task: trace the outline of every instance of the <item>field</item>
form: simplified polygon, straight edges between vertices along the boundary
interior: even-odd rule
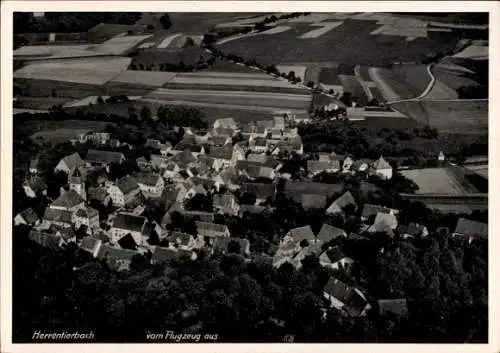
[[[141,71],[137,71],[127,70],[112,79],[110,82],[125,83],[127,84],[159,87],[163,85],[175,77],[176,74],[173,72],[161,72]]]
[[[488,134],[488,100],[480,100],[470,101],[466,100],[456,101],[430,101],[422,100],[420,101],[410,101],[391,104],[391,107],[416,120],[430,125],[440,132],[476,134]]]
[[[182,61],[186,65],[196,65],[196,64],[200,58],[208,59],[210,55],[199,47],[193,46],[180,49],[171,49],[159,50],[155,48],[140,50],[137,54],[133,56],[131,65],[134,65],[138,67],[149,67],[153,70],[159,70],[159,64],[178,64]]]
[[[57,96],[57,98],[83,98],[89,95],[99,94],[99,86],[81,83],[68,82],[49,80],[14,78],[14,86],[21,91],[21,96],[28,97],[39,97],[41,98],[50,97],[53,91]]]
[[[436,78],[444,84],[454,90],[462,86],[477,86],[478,84],[477,82],[467,77],[466,78],[467,69],[463,67],[456,65],[452,68],[459,66],[463,70],[449,68],[446,64],[443,66],[439,64],[433,67],[432,71]]]
[[[30,64],[13,73],[14,79],[19,78],[45,80],[49,80],[96,85],[101,85],[113,78],[126,69],[130,63],[131,59],[123,57],[98,61],[94,60],[89,62],[83,59],[78,61],[64,62],[66,61],[58,62]]]
[[[465,58],[477,60],[481,60],[488,59],[489,55],[489,47],[488,45],[482,46],[484,45],[472,45],[467,47],[462,51],[454,55],[454,57],[459,58]]]
[[[457,195],[466,193],[470,187],[465,180],[460,181],[452,171],[446,168],[428,168],[424,169],[404,170],[400,173],[414,182],[420,187],[416,194],[455,194]]]
[[[71,100],[70,98],[52,97],[20,97],[15,103],[15,107],[19,108],[41,110],[46,110],[50,109],[54,105],[63,105]]]
[[[359,103],[364,105],[368,103],[368,99],[362,86],[358,80],[356,76],[339,75],[339,79],[344,89],[344,92],[350,92],[353,97],[358,97]]]
[[[424,99],[429,100],[451,100],[458,99],[458,93],[453,89],[448,86],[438,79],[439,80],[436,80],[431,90],[425,95]]]
[[[381,89],[384,86],[389,86],[394,94],[391,94],[392,97],[387,97],[388,100],[394,100],[415,98],[419,96],[423,93],[430,82],[431,78],[427,71],[426,65],[395,65],[392,69],[378,68],[377,71],[378,75],[371,75],[373,81],[378,84]],[[380,81],[384,81],[381,85]]]
[[[293,29],[271,35],[256,35],[231,41],[219,46],[225,52],[235,54],[247,59],[254,58],[265,65],[277,65],[286,63],[331,61],[372,66],[381,66],[395,62],[419,61],[425,58],[428,54],[441,52],[455,47],[457,36],[452,32],[428,32],[426,37],[416,38],[408,42],[404,36],[370,34],[381,27],[377,19],[345,19],[341,24],[314,38],[302,38],[307,33],[317,29],[317,22],[309,23],[289,21],[285,24]]]

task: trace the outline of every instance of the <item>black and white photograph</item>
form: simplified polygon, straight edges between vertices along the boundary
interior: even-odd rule
[[[489,112],[492,101],[489,41],[493,42],[491,13],[483,2],[483,10],[455,11],[451,1],[448,12],[413,12],[435,9],[422,3],[397,11],[363,12],[327,11],[288,11],[285,2],[278,11],[218,11],[170,11],[166,1],[163,12],[117,11],[98,2],[82,11],[12,11],[12,52],[4,60],[12,62],[12,81],[2,82],[12,88],[12,96],[2,97],[2,105],[12,105],[2,119],[11,121],[10,155],[1,169],[10,168],[11,200],[2,196],[2,210],[10,209],[8,234],[10,247],[1,253],[11,256],[11,344],[124,343],[163,344],[180,343],[371,343],[490,344],[489,296],[488,219]]]

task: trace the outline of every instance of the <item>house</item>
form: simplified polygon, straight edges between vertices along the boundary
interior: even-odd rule
[[[274,116],[273,119],[273,126],[276,128],[280,129],[284,129],[285,127],[285,120],[283,116]]]
[[[192,156],[196,157],[201,154],[205,154],[205,150],[203,146],[198,144],[197,143],[194,137],[184,137],[174,148],[173,150],[178,152],[189,151],[192,155]]]
[[[227,135],[213,135],[215,136],[211,136],[207,141],[208,144],[212,146],[218,147],[222,147],[224,146],[232,143],[232,137],[231,137]]]
[[[217,182],[213,179],[202,177],[197,177],[197,176],[189,179],[189,180],[192,184],[196,186],[200,185],[201,186],[207,191],[218,190],[221,184],[215,183]]]
[[[229,237],[217,237],[214,242],[213,249],[213,253],[218,252],[223,254],[228,253],[235,253],[239,254],[243,256],[250,255],[250,244],[248,240],[244,239]]]
[[[87,192],[87,199],[88,201],[92,201],[94,200],[105,206],[108,206],[111,200],[110,196],[107,191],[106,188],[100,187],[89,187],[88,191]]]
[[[78,153],[74,153],[72,154],[67,156],[61,159],[57,165],[56,164],[55,171],[56,173],[60,171],[65,172],[63,173],[69,174],[69,172],[75,168],[81,167],[85,164]]]
[[[65,244],[74,243],[76,243],[76,235],[75,231],[71,228],[67,227],[62,227],[55,225],[51,225],[47,231],[51,233],[56,235],[61,236]]]
[[[332,161],[307,160],[307,169],[310,175],[310,176],[314,176],[322,172],[333,173],[339,170],[336,168],[336,164]]]
[[[249,143],[249,148],[252,152],[261,153],[265,152],[268,150],[267,139],[263,137],[258,137],[254,138],[250,138]]]
[[[230,190],[236,190],[240,188],[238,172],[237,171],[234,167],[230,167],[218,173],[218,176],[214,177],[214,181],[217,183],[224,185]]]
[[[275,187],[273,184],[261,183],[242,183],[241,187],[241,191],[242,195],[245,194],[251,194],[256,196],[256,200],[255,204],[258,205],[267,201],[268,200],[273,200],[275,193]]]
[[[244,215],[248,213],[251,214],[260,214],[264,212],[273,212],[274,208],[268,206],[252,205],[247,205],[244,204],[240,205],[240,211],[239,215],[240,217],[244,217]]]
[[[34,174],[38,174],[40,170],[39,169],[40,162],[38,158],[37,158],[30,160],[29,169],[29,173]]]
[[[113,204],[114,205],[119,207],[123,207],[135,201],[140,193],[140,188],[138,184],[136,179],[132,177],[126,177],[117,181],[116,185],[110,185],[107,190]]]
[[[208,212],[182,209],[178,211],[183,215],[183,216],[193,218],[199,219],[202,222],[206,222],[211,223],[213,222],[215,218],[215,214],[212,212]]]
[[[292,197],[295,201],[301,204],[303,209],[307,210],[308,209],[320,209],[325,207],[326,205],[327,200],[326,196],[322,195],[312,194],[299,194],[292,196]]]
[[[371,307],[368,303],[363,293],[356,288],[350,287],[336,278],[331,277],[323,289],[323,297],[328,300],[330,304],[330,307],[333,307],[340,311],[344,312],[349,315],[355,317],[364,316]]]
[[[253,162],[263,164],[267,161],[269,157],[264,153],[251,153],[247,156],[246,160],[250,162]]]
[[[195,164],[196,167],[200,176],[207,175],[214,169],[214,159],[211,157],[207,155],[199,155]]]
[[[305,241],[309,244],[316,243],[316,238],[310,226],[308,225],[291,229],[288,232],[280,242],[280,247],[285,244],[294,244],[297,246],[301,246],[301,242]]]
[[[284,192],[287,196],[291,197],[295,194],[308,194],[323,195],[330,199],[334,194],[341,193],[344,187],[342,183],[336,184],[319,183],[307,181],[286,181],[284,188]]]
[[[99,228],[99,212],[93,208],[87,207],[89,208],[82,208],[76,211],[74,218],[75,228],[78,229],[83,225],[87,227],[87,231],[91,234],[93,229]]]
[[[213,125],[213,129],[216,129],[221,127],[224,128],[229,128],[236,129],[237,127],[237,125],[234,119],[232,118],[222,118],[214,121]]]
[[[70,190],[64,193],[49,205],[50,208],[55,209],[69,211],[73,212],[85,207],[85,201],[75,190]]]
[[[197,247],[197,243],[194,236],[190,234],[179,232],[175,232],[174,230],[168,238],[169,243],[169,247],[171,247],[177,249],[187,250],[190,251]]]
[[[47,195],[47,185],[43,179],[41,177],[37,176],[30,176],[24,181],[23,185],[23,189],[27,197],[31,198],[35,198],[39,196],[40,195]]]
[[[149,171],[152,167],[152,162],[145,159],[145,157],[140,157],[136,159],[136,163],[140,170],[143,171]]]
[[[426,237],[429,233],[425,225],[424,225],[417,223],[413,223],[413,222],[408,225],[401,225],[398,227],[398,231],[401,237],[405,239],[407,238],[422,237]]]
[[[111,242],[116,243],[124,236],[130,233],[137,245],[144,245],[146,242],[148,234],[145,234],[146,226],[146,218],[141,216],[137,216],[123,213],[118,213],[114,219],[111,228],[109,232],[111,236]]]
[[[150,156],[151,160],[150,164],[153,169],[158,171],[162,171],[166,168],[168,163],[170,160],[169,158],[164,156],[158,155],[152,155]]]
[[[235,137],[238,132],[238,130],[237,128],[225,127],[219,127],[213,130],[213,135],[219,135],[228,136],[232,138]]]
[[[83,238],[79,246],[79,248],[89,253],[95,258],[98,256],[100,249],[103,244],[102,240],[97,238],[94,238],[89,236],[84,238]]]
[[[139,252],[132,250],[115,247],[107,244],[103,244],[100,248],[97,257],[101,260],[106,261],[106,264],[112,269],[118,271],[123,271],[129,269],[133,257],[139,254]]]
[[[355,200],[350,191],[347,191],[333,202],[328,208],[326,211],[327,214],[338,214],[336,213],[344,214],[344,212],[345,208],[349,206],[353,207],[353,210],[356,211],[357,209],[357,205]]]
[[[394,234],[394,230],[398,227],[398,221],[395,215],[388,213],[378,212],[375,218],[374,222],[367,230],[368,233],[383,233],[381,232],[387,233],[391,238]]]
[[[382,213],[386,213],[396,215],[400,212],[398,210],[389,208],[382,206],[370,204],[365,204],[363,208],[363,210],[361,214],[361,221],[366,223],[367,221],[368,223],[371,218],[371,217],[375,217],[379,212]],[[373,225],[373,222],[369,223]]]
[[[454,237],[458,237],[468,239],[469,242],[472,242],[474,240],[482,240],[487,241],[488,237],[488,224],[470,220],[463,218],[459,218],[455,229],[452,234]]]
[[[235,165],[237,160],[241,160],[244,159],[244,153],[238,153],[238,155],[235,154],[235,150],[231,145],[227,145],[223,147],[214,147],[216,146],[210,148],[209,157],[214,158],[214,169],[217,171]]]
[[[372,166],[373,169],[375,174],[376,175],[385,180],[388,180],[392,178],[393,172],[391,165],[382,157],[384,156],[380,156],[380,158],[373,163]]]
[[[178,174],[180,173],[181,169],[177,164],[173,162],[169,162],[164,169],[163,178],[167,180],[171,180],[171,181],[178,178],[179,177]]]
[[[379,314],[380,316],[384,316],[391,315],[401,318],[405,319],[409,316],[408,304],[406,299],[384,299],[378,300]]]
[[[40,246],[52,249],[57,249],[64,245],[65,243],[61,235],[44,232],[39,231],[34,229],[32,229],[28,235],[29,239],[39,244]]]
[[[279,142],[278,144],[271,153],[273,154],[271,155],[278,155],[281,153],[288,153],[288,155],[295,153],[301,155],[303,154],[303,145],[302,140],[300,136],[295,136],[297,137],[287,139],[287,140]]]
[[[15,226],[23,224],[29,226],[33,226],[37,225],[41,222],[40,221],[38,217],[35,213],[32,208],[28,208],[17,214],[14,218],[14,222]]]
[[[296,270],[300,270],[301,267],[302,269],[302,264],[300,260],[298,259],[292,258],[288,256],[275,256],[273,259],[273,267],[275,268],[279,268],[283,265],[288,263],[289,264],[293,266]]]
[[[63,227],[72,227],[73,221],[74,213],[70,211],[51,208],[47,207],[44,214],[42,222],[42,227],[46,229],[53,225],[57,225]]]
[[[341,250],[339,246],[335,246],[330,248],[321,254],[319,258],[319,262],[321,266],[326,267],[337,270],[347,268],[355,261],[350,258],[344,255]]]
[[[343,237],[347,237],[347,235],[343,229],[337,228],[330,225],[326,223],[324,223],[316,237],[318,242],[322,244],[327,244],[333,240],[339,238]]]
[[[109,141],[111,137],[110,133],[102,132],[96,132],[92,134],[93,135],[88,137],[96,143],[101,144],[105,144]]]
[[[108,166],[113,163],[120,164],[125,161],[125,156],[120,152],[114,152],[110,151],[100,150],[89,149],[87,153],[86,160],[87,165],[95,165]]]
[[[161,176],[157,174],[151,173],[137,172],[131,175],[135,179],[140,190],[147,195],[154,197],[158,197],[162,194],[165,184],[165,183]]]
[[[151,260],[153,264],[161,264],[177,258],[181,256],[179,251],[174,249],[161,247],[159,246],[155,246],[153,251]]]
[[[273,168],[267,167],[260,165],[249,165],[241,174],[249,178],[250,179],[258,179],[263,178],[267,179],[274,180],[275,176],[275,172]]]
[[[217,194],[213,195],[213,206],[214,210],[218,213],[233,215],[237,215],[239,212],[239,206],[234,195],[230,193],[223,194]]]
[[[206,241],[213,242],[214,238],[219,237],[229,237],[230,233],[228,227],[225,225],[196,221],[195,223],[197,228],[197,232],[198,236],[202,237]]]
[[[443,162],[446,158],[444,153],[442,152],[444,151],[440,151],[438,157],[438,161]]]
[[[255,138],[265,138],[267,135],[269,131],[265,126],[257,126],[255,123],[251,123],[244,126],[243,127],[241,133],[244,137]]]

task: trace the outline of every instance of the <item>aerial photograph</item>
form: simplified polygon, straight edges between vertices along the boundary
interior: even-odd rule
[[[489,12],[161,12],[13,12],[12,183],[12,243],[12,343],[488,343],[488,178]]]

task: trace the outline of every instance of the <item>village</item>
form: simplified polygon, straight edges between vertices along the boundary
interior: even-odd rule
[[[56,249],[73,243],[114,270],[127,271],[136,255],[146,255],[151,264],[161,264],[177,258],[196,260],[200,251],[210,255],[223,254],[239,254],[248,262],[263,257],[276,268],[288,263],[299,271],[306,256],[318,258],[321,266],[334,270],[348,270],[355,260],[344,255],[338,243],[343,239],[356,238],[366,239],[382,233],[392,239],[424,238],[430,235],[426,224],[398,222],[400,210],[358,201],[343,183],[331,184],[315,182],[313,178],[320,174],[355,176],[364,181],[367,177],[390,181],[396,171],[381,155],[377,160],[359,159],[333,153],[317,153],[313,159],[307,160],[307,170],[301,170],[301,178],[297,180],[283,168],[287,161],[305,155],[302,140],[294,123],[282,116],[275,116],[273,120],[261,120],[239,127],[232,118],[217,119],[205,134],[185,126],[183,139],[173,147],[170,142],[148,139],[144,147],[152,151],[151,155],[137,158],[135,162],[139,170],[114,181],[109,178],[110,166],[126,163],[124,154],[106,149],[126,143],[112,138],[111,133],[92,131],[76,132],[71,144],[92,144],[84,157],[77,153],[68,154],[53,167],[55,172],[67,175],[67,184],[60,187],[60,196],[52,200],[40,220],[31,207],[14,216],[14,224],[30,226],[29,238],[44,247]],[[347,221],[348,217],[357,219],[359,225],[355,230],[323,223],[317,233],[308,225],[287,229],[276,235],[275,252],[266,254],[253,250],[249,240],[231,233],[228,225],[216,222],[217,216],[243,217],[247,214],[272,213],[274,201],[280,194],[300,204],[303,209],[322,209],[325,215]],[[361,290],[350,286],[332,276],[323,289],[323,295],[330,307],[352,316],[363,316],[371,306]],[[460,218],[455,229],[440,229],[467,242],[487,240],[487,224]],[[48,185],[42,177],[38,159],[32,158],[23,188],[28,198],[46,197]],[[379,298],[378,308],[402,315],[407,311],[405,299]],[[150,199],[163,205],[165,213],[159,222],[147,212],[145,204]],[[192,230],[186,233],[176,220],[180,216],[193,222]],[[103,219],[96,206],[112,210]],[[445,156],[441,153],[436,158],[443,162]]]

